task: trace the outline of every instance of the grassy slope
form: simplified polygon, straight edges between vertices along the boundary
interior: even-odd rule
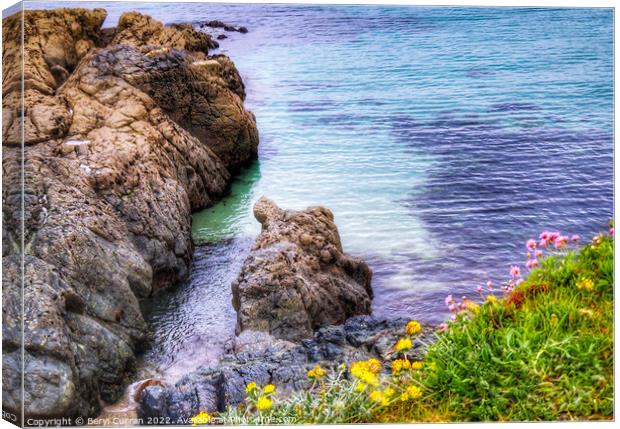
[[[435,362],[438,370],[423,379],[431,400],[439,404],[451,420],[551,420],[569,418],[609,418],[613,412],[613,242],[608,236],[598,244],[585,246],[578,253],[570,252],[563,256],[551,256],[544,259],[540,268],[535,269],[519,287],[498,303],[483,305],[474,317],[456,324],[429,349],[426,362]]]
[[[316,381],[313,391],[300,393],[281,401],[273,398],[273,406],[261,411],[256,410],[256,402],[262,394],[258,390],[251,395],[247,405],[232,409],[222,416],[226,420],[240,417],[255,423],[257,418],[288,417],[299,423],[321,423],[512,420],[609,419],[613,416],[613,238],[601,235],[599,239],[576,251],[570,251],[544,258],[540,267],[533,270],[515,290],[496,302],[491,300],[462,312],[456,321],[430,346],[422,369],[401,371],[391,376],[378,376],[377,386],[350,375],[347,368]],[[421,396],[410,390],[411,386],[421,389]]]

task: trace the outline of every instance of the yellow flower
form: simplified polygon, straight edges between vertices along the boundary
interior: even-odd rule
[[[406,370],[410,368],[411,367],[411,363],[409,360],[405,359],[395,359],[392,363],[392,373],[395,375],[401,372],[401,370]]]
[[[406,333],[411,336],[415,335],[420,332],[422,328],[420,323],[414,320],[411,321],[406,324]]]
[[[409,400],[409,397],[407,393],[405,392],[403,393],[399,396],[400,401],[405,402]]]
[[[412,399],[416,399],[422,396],[422,391],[417,387],[412,385],[412,386],[407,387],[406,392],[409,398],[410,397]]]
[[[352,363],[350,369],[351,374],[356,378],[363,381],[367,384],[375,386],[378,385],[378,379],[376,375],[373,371],[376,370],[376,363],[367,361],[358,361]],[[379,372],[380,370],[380,362],[376,361],[379,363]]]
[[[308,377],[310,378],[319,379],[323,377],[327,374],[326,370],[321,367],[321,366],[317,364],[314,368],[308,371]]]
[[[361,380],[362,380],[366,383],[373,386],[377,386],[379,383],[378,379],[376,375],[370,372],[366,372],[362,375]]]
[[[465,308],[472,312],[472,313],[477,314],[479,311],[479,305],[473,301],[469,300],[466,300],[464,304]]]
[[[376,374],[380,372],[382,367],[381,363],[378,359],[374,358],[370,358],[367,362],[368,366],[368,370],[374,374]]]
[[[250,382],[246,387],[246,394],[250,394],[252,392],[257,389],[257,386],[256,382]]]
[[[265,394],[269,394],[273,393],[276,389],[276,386],[272,384],[268,384],[264,387],[263,391]]]
[[[493,295],[489,295],[491,294],[487,295],[487,302],[491,303],[495,303],[497,302],[497,298]]]
[[[424,364],[422,361],[416,361],[411,364],[411,368],[415,370],[419,370],[423,368]]]
[[[357,383],[355,386],[355,391],[358,392],[362,392],[366,389],[367,385],[365,383],[361,382],[357,382]]]
[[[393,388],[389,387],[387,387],[386,389],[385,387],[383,394],[388,398],[389,398],[393,396],[395,392]]]
[[[384,397],[382,392],[378,390],[372,390],[369,395],[370,399],[374,402],[380,403],[383,401]]]
[[[257,408],[261,411],[269,410],[272,406],[272,402],[268,397],[264,396],[260,396],[256,404]]]
[[[594,288],[594,284],[592,280],[588,278],[582,278],[577,282],[576,287],[579,289],[584,289],[587,291],[592,291]]]
[[[409,350],[412,346],[412,341],[408,338],[402,338],[397,341],[396,346],[396,350],[400,352],[403,351]]]
[[[192,426],[207,424],[211,418],[211,417],[207,412],[203,411],[200,412],[195,416],[191,418]]]

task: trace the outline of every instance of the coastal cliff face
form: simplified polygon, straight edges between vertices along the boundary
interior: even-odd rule
[[[259,136],[253,115],[243,108],[244,87],[234,66],[227,57],[207,55],[216,42],[186,26],[167,27],[138,13],[124,14],[112,35],[101,31],[105,10],[61,9],[24,12],[24,151],[23,156],[24,242],[20,235],[22,170],[20,113],[21,82],[19,62],[20,15],[4,18],[3,75],[3,185],[3,409],[18,414],[21,410],[21,345],[25,350],[25,416],[62,416],[93,415],[100,408],[100,400],[113,401],[121,394],[126,375],[131,371],[135,353],[146,336],[146,325],[139,308],[139,299],[186,278],[191,260],[191,211],[210,205],[227,192],[232,170],[255,157]],[[22,338],[22,279],[25,324]],[[22,251],[24,255],[23,280],[20,267]]]
[[[237,313],[237,333],[247,329],[268,332],[278,338],[295,341],[311,337],[315,330],[323,326],[344,323],[350,316],[370,314],[372,295],[371,282],[372,272],[363,260],[344,254],[333,215],[330,210],[322,207],[309,208],[303,211],[283,210],[272,201],[262,196],[254,206],[254,216],[262,224],[262,230],[242,268],[240,275],[233,285],[233,305]]]

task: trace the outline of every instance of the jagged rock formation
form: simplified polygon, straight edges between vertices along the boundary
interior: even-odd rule
[[[182,422],[202,411],[223,411],[227,406],[239,404],[245,397],[245,386],[253,381],[261,385],[272,383],[278,387],[278,392],[285,397],[288,392],[311,387],[306,372],[318,363],[325,368],[332,370],[341,363],[349,364],[354,361],[375,357],[387,363],[394,357],[393,346],[398,338],[402,336],[407,320],[399,319],[388,321],[365,316],[357,316],[349,319],[343,325],[322,327],[312,338],[296,343],[278,339],[264,332],[244,331],[229,343],[227,353],[217,366],[200,368],[184,377],[174,385],[147,386],[141,393],[138,415],[145,420],[150,417],[167,418],[171,423]],[[413,342],[413,349],[408,353],[409,359],[422,360],[426,346],[434,340],[435,334],[426,326]],[[390,370],[386,364],[385,371]]]
[[[263,196],[254,206],[254,215],[262,226],[262,230],[242,268],[238,278],[233,284],[233,304],[237,314],[237,332],[248,329],[267,332],[276,337],[293,341],[311,337],[314,331],[322,326],[344,323],[349,317],[370,313],[371,308],[372,290],[370,285],[372,272],[363,260],[344,254],[332,212],[319,206],[301,211],[284,210]]]
[[[100,409],[100,400],[113,401],[122,393],[125,376],[131,372],[136,350],[145,339],[146,326],[137,304],[141,298],[186,278],[192,254],[190,227],[192,211],[209,205],[226,193],[232,170],[255,156],[258,139],[254,116],[243,108],[243,85],[231,61],[222,56],[208,57],[208,50],[215,42],[185,26],[168,27],[135,12],[123,15],[109,45],[100,28],[106,14],[104,10],[58,9],[24,12],[24,107],[20,106],[21,86],[19,45],[21,41],[20,14],[3,19],[3,96],[3,409],[13,413],[21,413],[21,345],[25,350],[25,415],[42,417],[92,415]],[[20,113],[24,110],[24,168],[22,172]],[[21,290],[23,280],[25,333],[21,335]],[[21,185],[24,189],[24,212],[21,211]],[[23,277],[20,269],[23,250],[25,263]],[[21,215],[24,219],[24,240],[22,246]]]

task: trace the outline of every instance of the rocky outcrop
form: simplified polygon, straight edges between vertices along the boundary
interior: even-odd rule
[[[242,26],[238,27],[228,24],[218,20],[212,20],[199,25],[203,28],[206,27],[217,28],[221,28],[226,31],[235,32],[239,32],[244,34],[248,33],[247,27]]]
[[[209,50],[219,47],[218,43],[212,40],[207,34],[199,32],[193,30],[192,26],[188,24],[176,24],[169,26],[164,26],[159,22],[146,15],[141,14],[137,12],[129,12],[122,15],[119,20],[112,42],[109,44],[122,44],[134,46],[144,46],[149,45],[162,46],[184,50],[196,53],[199,52],[207,55]]]
[[[258,135],[254,115],[244,109],[245,89],[239,74],[231,60],[224,55],[206,56],[208,50],[218,45],[205,34],[194,31],[189,25],[175,25],[171,27],[165,27],[149,17],[134,12],[125,14],[121,18],[111,45],[120,44],[134,46],[163,46],[192,52],[193,63],[182,71],[187,75],[180,79],[175,76],[180,72],[178,68],[162,64],[157,73],[139,76],[139,86],[153,98],[169,117],[210,148],[229,169],[233,170],[257,157]],[[151,55],[158,50],[149,49]]]
[[[233,284],[233,305],[237,313],[237,333],[248,329],[267,332],[278,338],[295,341],[312,336],[313,332],[321,326],[344,323],[351,316],[371,313],[372,290],[370,285],[372,273],[367,264],[360,259],[344,254],[332,212],[319,206],[301,211],[284,210],[263,196],[254,206],[254,215],[262,226],[262,230],[242,268],[238,278]]]
[[[4,19],[3,72],[3,332],[3,409],[19,415],[21,408],[21,345],[25,351],[25,415],[42,417],[92,415],[98,411],[101,400],[112,402],[122,393],[124,380],[133,367],[134,355],[148,334],[138,300],[187,277],[192,251],[190,228],[192,211],[209,205],[227,192],[231,169],[255,157],[258,138],[253,115],[243,109],[243,93],[238,74],[228,58],[209,58],[210,39],[184,26],[166,27],[149,18],[133,13],[123,15],[109,46],[101,46],[104,39],[100,27],[106,15],[104,10],[61,9],[24,12],[24,103],[21,107],[20,49],[20,14]],[[23,110],[25,145],[22,159],[20,115]],[[24,272],[20,267],[24,252]],[[22,337],[21,317],[25,320]]]
[[[229,343],[227,353],[218,365],[200,368],[184,377],[174,385],[148,386],[141,394],[138,415],[145,420],[149,417],[164,418],[172,423],[180,423],[201,411],[223,411],[227,406],[241,403],[245,397],[245,386],[253,381],[261,385],[272,383],[278,387],[278,392],[284,396],[294,390],[308,389],[311,383],[306,372],[317,364],[334,371],[340,363],[349,364],[354,361],[375,357],[387,363],[394,357],[393,346],[398,338],[403,335],[407,320],[400,319],[388,321],[367,316],[358,316],[349,319],[343,325],[322,327],[312,338],[304,340],[297,344],[284,340],[279,340],[264,332],[245,331]],[[422,360],[426,346],[434,340],[435,336],[431,329],[425,328],[413,341],[413,349],[408,353],[409,359]],[[385,370],[389,372],[389,365],[385,365]]]

